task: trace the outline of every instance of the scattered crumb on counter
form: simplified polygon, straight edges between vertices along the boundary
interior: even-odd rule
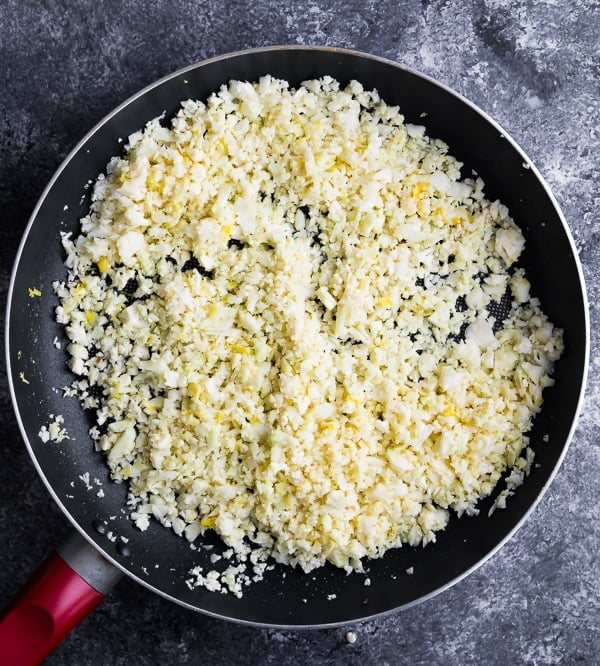
[[[356,642],[357,638],[356,634],[352,631],[348,631],[345,636],[345,638],[348,644],[353,644]]]

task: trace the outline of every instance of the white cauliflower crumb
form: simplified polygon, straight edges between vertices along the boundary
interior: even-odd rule
[[[202,566],[195,567],[189,573],[190,577],[185,582],[190,589],[201,586],[210,591],[224,593],[230,593],[240,599],[243,595],[243,587],[264,579],[264,573],[267,568],[264,562],[257,562],[251,565],[250,570],[255,574],[252,576],[248,575],[248,567],[245,563],[241,562],[234,565],[230,565],[222,571],[211,569],[205,573]],[[262,559],[268,557],[268,552],[260,550],[259,555]],[[220,558],[215,558],[211,555],[211,563],[215,564]]]
[[[135,524],[137,528],[141,531],[146,531],[149,526],[149,518],[148,514],[142,513],[132,512],[131,517]]]
[[[451,512],[472,514],[505,474],[507,487],[494,506],[500,506],[527,474],[530,464],[526,437],[562,348],[562,338],[532,296],[523,269],[515,266],[526,241],[504,205],[485,199],[481,178],[461,180],[459,164],[442,141],[427,137],[424,127],[406,124],[400,112],[354,81],[344,88],[329,76],[292,89],[287,82],[266,76],[254,83],[233,81],[203,102],[186,100],[167,129],[156,119],[129,137],[123,157],[115,157],[94,185],[93,203],[77,237],[62,234],[69,277],[53,285],[60,302],[55,315],[70,340],[67,350],[77,382],[63,390],[96,411],[97,423],[89,432],[116,480],[129,482],[128,512],[141,531],[153,518],[193,543],[209,529],[219,533],[227,550],[211,558],[212,571],[192,570],[187,584],[241,596],[243,587],[264,576],[267,558],[308,571],[329,562],[348,571],[364,571],[361,561],[405,544],[428,544],[447,525]],[[510,304],[507,317],[496,323],[488,308],[502,299]],[[52,424],[38,433],[48,441],[57,433]]]
[[[50,441],[58,443],[70,438],[65,427],[63,427],[64,421],[64,417],[61,415],[54,416],[53,414],[49,414],[50,422],[46,425],[42,425],[38,433],[38,436],[44,443]]]
[[[92,485],[90,483],[90,477],[89,472],[85,472],[78,477],[83,483],[84,484],[87,491],[89,491],[93,489]]]

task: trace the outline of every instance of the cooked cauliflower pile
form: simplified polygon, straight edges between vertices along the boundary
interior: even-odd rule
[[[545,318],[517,261],[525,242],[504,205],[486,200],[481,179],[460,179],[460,167],[443,142],[426,137],[423,127],[405,124],[400,112],[354,81],[343,90],[331,77],[310,81],[295,89],[267,75],[254,84],[234,80],[204,102],[186,100],[168,128],[158,118],[129,138],[124,157],[113,159],[94,185],[92,206],[77,238],[64,235],[68,280],[54,285],[60,300],[56,319],[66,325],[70,368],[80,377],[83,405],[96,410],[98,424],[91,431],[117,480],[128,480],[134,521],[144,530],[151,515],[191,541],[212,528],[242,561],[254,550],[308,571],[329,562],[348,571],[361,569],[361,557],[376,557],[402,544],[427,544],[447,524],[450,510],[471,515],[509,467],[519,480],[532,462],[526,435],[562,348],[561,333]],[[489,313],[502,299],[509,314],[501,321]]]

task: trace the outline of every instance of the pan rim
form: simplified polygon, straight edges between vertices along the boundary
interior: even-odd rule
[[[41,194],[29,218],[17,250],[11,273],[5,310],[5,357],[11,401],[22,438],[36,470],[52,498],[77,532],[99,552],[110,563],[128,577],[152,592],[180,606],[213,618],[247,626],[285,630],[303,630],[333,628],[386,617],[401,610],[407,609],[429,600],[452,587],[467,577],[493,557],[519,530],[538,505],[554,479],[565,458],[575,432],[583,404],[588,377],[590,354],[590,323],[589,304],[582,265],[570,230],[560,206],[544,178],[530,158],[508,132],[484,110],[447,85],[416,69],[388,58],[352,49],[313,45],[283,44],[238,50],[210,57],[172,72],[151,83],[132,95],[109,112],[86,133],[69,152],[54,173]],[[537,496],[514,526],[498,544],[468,569],[443,585],[430,592],[402,605],[355,619],[313,624],[296,624],[259,622],[220,614],[194,605],[160,590],[138,576],[116,560],[89,536],[87,532],[71,514],[50,483],[36,457],[26,432],[16,396],[11,365],[10,346],[10,316],[17,270],[31,229],[45,200],[59,177],[69,163],[91,137],[111,119],[132,103],[169,80],[220,61],[252,54],[280,51],[307,51],[330,52],[353,56],[385,64],[417,76],[451,95],[483,117],[485,121],[495,128],[522,158],[542,186],[562,225],[574,259],[581,290],[584,310],[585,344],[583,370],[579,395],[569,431],[558,459]]]

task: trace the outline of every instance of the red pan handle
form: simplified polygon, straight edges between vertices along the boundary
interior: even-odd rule
[[[9,664],[13,666],[32,666],[38,663],[81,621],[100,603],[108,592],[123,574],[106,560],[78,533],[74,533],[56,552],[52,552],[12,602],[0,619],[0,664]]]

